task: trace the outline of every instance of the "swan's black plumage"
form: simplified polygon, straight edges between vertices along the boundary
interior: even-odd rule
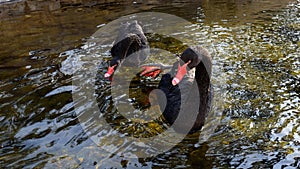
[[[174,76],[178,63],[175,63],[170,73],[163,75],[159,84],[158,88],[163,91],[167,100],[166,105],[162,106],[161,107],[164,117],[169,124],[177,131],[188,131],[191,133],[200,130],[204,124],[206,116],[210,110],[210,105],[212,97],[212,92],[210,86],[211,66],[212,68],[211,58],[207,50],[199,46],[195,46],[187,49],[183,52],[180,58],[182,62],[187,63],[191,61],[188,65],[189,70],[185,76],[182,80],[178,85],[172,85],[172,79]],[[157,98],[162,100],[165,98]],[[179,118],[179,121],[176,119]]]

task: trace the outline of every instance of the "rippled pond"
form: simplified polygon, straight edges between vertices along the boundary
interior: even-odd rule
[[[108,1],[104,2],[88,1],[26,1],[0,2],[0,133],[0,168],[277,168],[300,168],[300,9],[300,1],[292,0],[276,1],[229,1],[223,0],[201,1],[144,1],[124,2]],[[215,93],[212,109],[203,130],[186,136],[173,147],[163,152],[154,148],[160,145],[162,149],[171,144],[177,137],[169,140],[159,139],[146,143],[138,139],[133,141],[128,138],[150,138],[169,127],[159,119],[144,123],[144,119],[156,117],[158,110],[146,111],[149,107],[148,95],[158,83],[160,77],[153,80],[136,77],[131,79],[129,92],[115,96],[111,94],[111,85],[110,81],[102,77],[107,67],[107,62],[111,57],[109,51],[112,45],[118,25],[114,24],[107,28],[109,24],[125,15],[133,16],[138,12],[162,12],[185,19],[187,24],[183,30],[176,26],[163,26],[174,35],[182,35],[184,43],[168,36],[151,33],[146,34],[151,47],[166,50],[148,61],[150,62],[159,60],[165,64],[173,64],[172,55],[181,53],[187,45],[199,44],[207,48],[213,57],[212,83]],[[133,120],[125,120],[114,106],[114,97],[124,105],[131,105],[135,108]],[[159,20],[143,25],[143,29],[147,30],[152,25],[161,25]],[[141,158],[141,153],[158,152],[155,156]],[[155,55],[157,51],[153,50],[151,54]],[[105,119],[105,126],[101,119]]]

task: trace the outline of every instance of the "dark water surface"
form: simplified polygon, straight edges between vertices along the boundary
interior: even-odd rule
[[[275,1],[241,1],[212,0],[214,1],[157,1],[113,2],[101,3],[93,1],[74,1],[70,4],[65,1],[28,1],[0,2],[0,140],[0,168],[290,168],[300,168],[300,12],[300,1],[293,0]],[[128,158],[107,152],[113,148],[126,149],[133,154],[139,154],[132,145],[112,139],[116,136],[121,138],[125,135],[136,137],[148,137],[168,127],[159,120],[143,125],[124,120],[112,105],[109,82],[103,78],[103,71],[107,66],[105,61],[111,58],[108,51],[113,42],[108,40],[106,44],[88,46],[93,34],[110,22],[122,16],[139,12],[151,12],[169,13],[185,19],[192,23],[183,31],[179,32],[176,27],[173,28],[176,33],[185,35],[188,42],[192,44],[201,44],[209,50],[213,57],[212,81],[216,95],[212,114],[216,116],[221,115],[221,121],[212,118],[207,120],[208,126],[216,126],[212,135],[203,141],[199,140],[199,132],[188,136],[174,147],[166,152],[150,158]],[[90,51],[107,51],[95,53],[94,57],[99,60],[92,66],[98,66],[98,74],[95,85],[95,96],[99,110],[95,111],[91,109],[93,103],[83,96],[81,100],[75,100],[71,90],[80,91],[74,83],[79,77],[83,87],[90,82],[85,77],[75,76],[76,68],[88,62],[84,59]],[[147,96],[139,94],[149,93],[153,86],[157,86],[157,81],[144,79],[148,85],[139,83],[139,79],[134,79],[129,92],[130,98],[138,101],[133,103],[137,110],[147,109],[148,101]],[[183,50],[184,45],[165,37],[151,34],[146,34],[151,46],[164,49],[176,54]],[[105,117],[112,128],[104,127],[92,120]],[[169,64],[173,62],[163,55],[158,58]],[[137,111],[138,116],[147,116],[141,111]],[[79,108],[83,114],[76,112],[74,108]],[[89,116],[81,118],[87,112]],[[96,136],[100,141],[94,142]],[[81,103],[86,100],[86,104]],[[150,146],[149,151],[153,151]]]

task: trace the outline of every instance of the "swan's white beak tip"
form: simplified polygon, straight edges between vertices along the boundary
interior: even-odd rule
[[[110,77],[111,75],[109,73],[105,73],[104,76],[106,78]]]
[[[174,86],[178,84],[180,81],[178,78],[174,77],[172,81],[172,85]]]

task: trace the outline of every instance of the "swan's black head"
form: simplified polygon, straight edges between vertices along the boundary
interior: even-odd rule
[[[175,76],[172,81],[172,83],[174,86],[178,84],[183,78],[184,76],[187,72],[187,66],[190,69],[197,67],[201,61],[203,56],[209,55],[208,51],[200,46],[195,46],[187,48],[181,55],[180,58],[183,62],[182,64],[178,63],[178,67],[177,72]]]
[[[196,47],[190,47],[188,48],[181,54],[180,59],[185,63],[186,63],[190,62],[187,66],[191,69],[195,67],[199,64],[201,60],[201,56],[197,50],[199,50],[196,45]]]
[[[130,23],[128,23],[128,22],[122,25],[119,31],[119,33],[116,39],[115,43],[111,49],[112,60],[109,63],[108,71],[105,73],[105,77],[110,77],[114,72],[117,67],[122,61],[123,59],[136,52],[146,47],[147,45],[147,40],[143,32],[141,26],[136,22],[138,21],[134,21]]]

